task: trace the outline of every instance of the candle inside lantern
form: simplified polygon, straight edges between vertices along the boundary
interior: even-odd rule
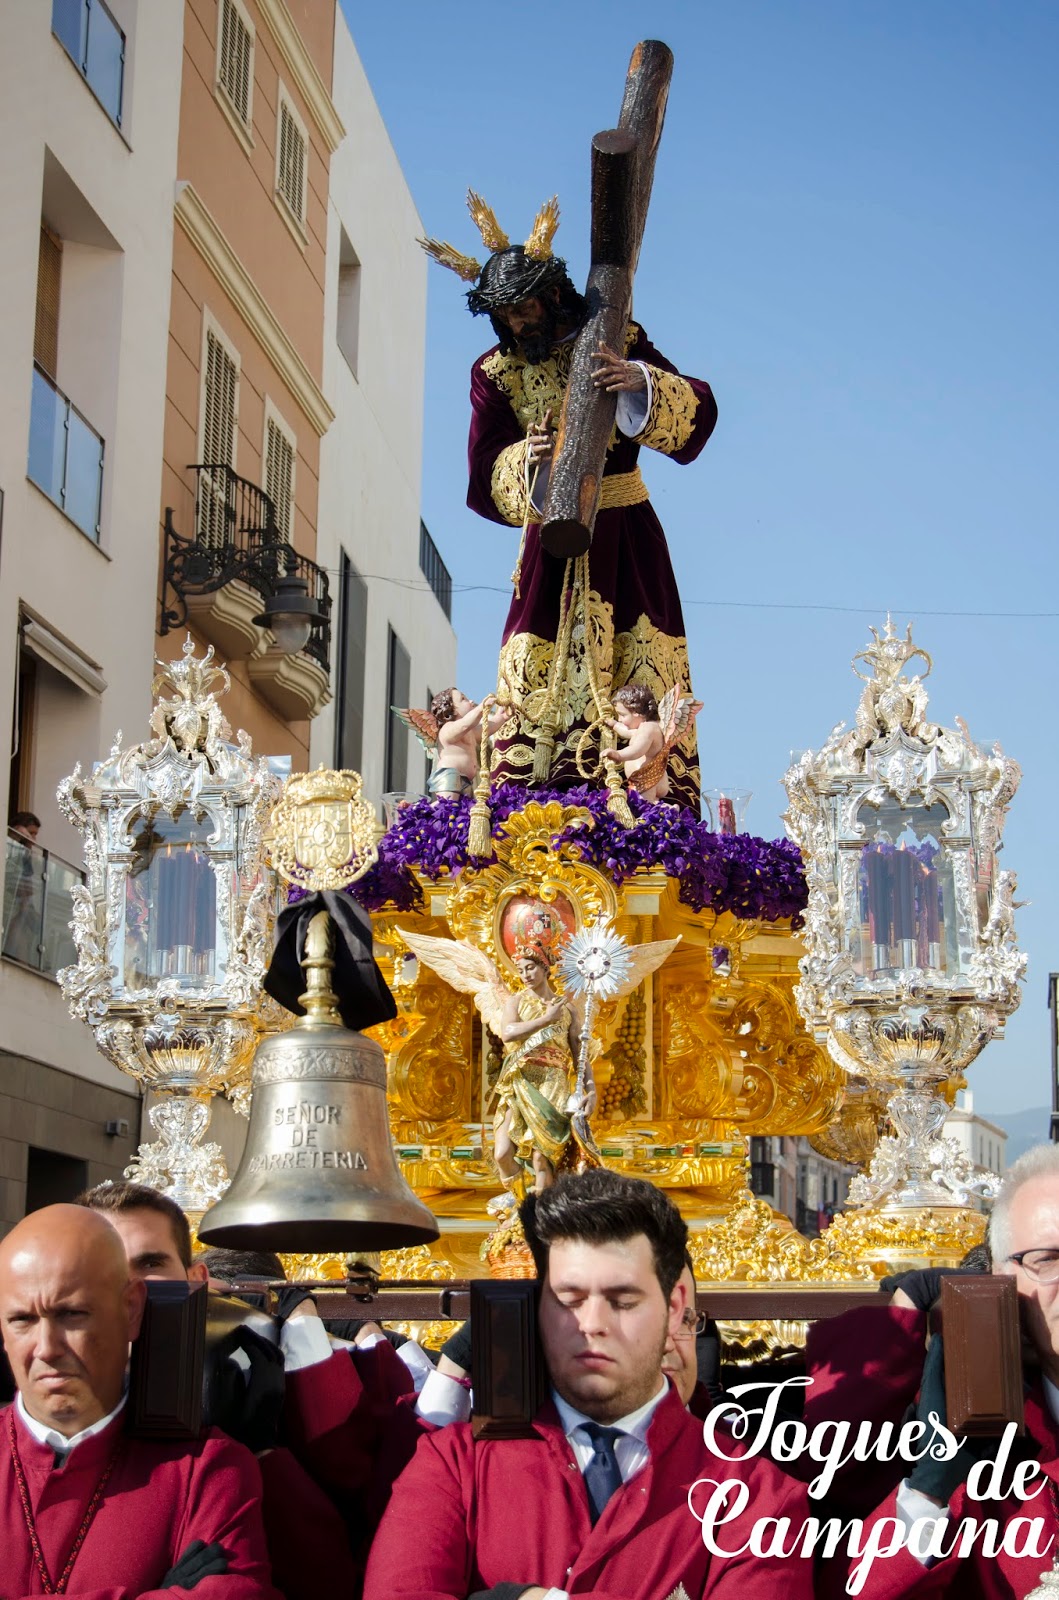
[[[165,966],[170,975],[198,975],[199,958],[214,950],[216,941],[216,885],[210,864],[195,848],[190,840],[175,849],[168,843],[163,854],[156,854],[154,861],[156,921],[155,948],[166,957]]]

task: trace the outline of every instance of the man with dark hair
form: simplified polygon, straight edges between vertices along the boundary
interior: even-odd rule
[[[145,1294],[143,1283],[131,1274],[120,1239],[102,1218],[83,1208],[57,1204],[27,1216],[0,1243],[0,1329],[18,1390],[17,1401],[0,1416],[0,1542],[3,1594],[10,1597],[60,1593],[103,1600],[154,1600],[165,1590],[181,1594],[203,1583],[210,1600],[279,1600],[270,1580],[260,1506],[261,1476],[250,1452],[212,1428],[195,1442],[133,1439],[124,1432],[124,1382],[130,1341],[139,1334]]]
[[[635,322],[628,325],[620,350],[598,349],[595,384],[617,396],[616,425],[608,448],[591,552],[573,562],[546,554],[538,537],[556,431],[571,367],[574,340],[589,310],[550,244],[559,220],[555,201],[543,207],[524,246],[511,244],[488,207],[472,192],[467,202],[490,255],[484,266],[434,239],[422,242],[434,258],[474,284],[466,298],[472,314],[488,316],[498,340],[472,367],[468,506],[489,519],[523,529],[513,597],[504,630],[498,678],[503,695],[516,708],[495,741],[497,778],[566,788],[585,781],[576,758],[585,729],[601,715],[596,699],[631,681],[647,683],[659,700],[673,684],[690,687],[684,622],[665,537],[637,463],[641,446],[686,464],[697,457],[714,428],[718,411],[708,383],[678,374]],[[699,812],[699,778],[694,730],[689,726],[670,756],[674,801]]]
[[[701,1423],[691,1416],[660,1370],[668,1336],[681,1327],[687,1303],[684,1257],[687,1229],[675,1207],[652,1185],[602,1170],[566,1177],[524,1203],[521,1216],[541,1277],[539,1325],[553,1395],[534,1421],[531,1439],[475,1440],[469,1424],[454,1424],[426,1437],[397,1484],[373,1546],[365,1587],[365,1600],[482,1600],[559,1600],[572,1595],[621,1596],[623,1600],[699,1600],[707,1597],[771,1600],[779,1588],[788,1600],[805,1600],[812,1594],[812,1563],[798,1558],[710,1555],[698,1521],[716,1481],[730,1481],[749,1495],[746,1509],[725,1523],[724,1546],[735,1551],[746,1545],[757,1517],[788,1516],[799,1526],[805,1510],[805,1491],[764,1461],[716,1457],[703,1443]]]
[[[133,1276],[144,1279],[176,1280],[185,1276],[191,1284],[206,1282],[206,1267],[192,1261],[190,1225],[184,1212],[174,1201],[154,1188],[129,1181],[118,1183],[107,1181],[76,1196],[75,1204],[103,1214],[122,1239]]]

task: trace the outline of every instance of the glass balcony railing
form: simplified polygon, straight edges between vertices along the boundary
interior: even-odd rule
[[[125,42],[125,36],[101,0],[52,0],[52,30],[84,77],[96,98],[117,127],[121,128]]]
[[[1,955],[54,979],[61,967],[77,963],[77,952],[69,926],[73,913],[72,890],[85,881],[83,872],[13,831],[7,834]]]
[[[104,448],[104,442],[39,365],[34,364],[31,406],[28,475],[90,539],[99,544]]]

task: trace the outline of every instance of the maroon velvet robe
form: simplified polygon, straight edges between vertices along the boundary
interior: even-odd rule
[[[261,1515],[261,1475],[251,1453],[214,1429],[193,1443],[126,1439],[77,1558],[65,1592],[78,1600],[177,1600],[191,1592],[181,1588],[159,1589],[164,1578],[193,1540],[221,1544],[228,1556],[228,1573],[202,1580],[193,1591],[197,1600],[281,1600],[271,1581]],[[78,1530],[125,1420],[122,1413],[103,1431],[80,1443],[58,1469],[52,1449],[33,1438],[16,1414],[16,1436],[38,1538],[53,1584],[58,1581]],[[45,1593],[32,1551],[9,1449],[6,1407],[0,1414],[0,1592],[6,1600],[20,1600]]]
[[[629,325],[625,355],[652,368],[653,397],[645,428],[635,440],[614,431],[606,460],[601,503],[588,560],[590,622],[607,691],[632,683],[648,684],[659,700],[675,681],[690,690],[685,630],[676,583],[663,531],[643,488],[637,463],[641,444],[684,464],[695,459],[713,430],[718,412],[708,384],[679,375],[634,323]],[[492,520],[520,527],[527,512],[525,469],[527,429],[551,408],[557,422],[572,353],[572,342],[558,347],[548,360],[533,367],[518,355],[502,356],[495,346],[472,369],[468,506]],[[536,707],[550,676],[568,564],[543,552],[536,522],[527,527],[519,581],[504,630],[499,676],[519,702],[534,696],[529,716],[516,716],[499,731],[494,766],[496,781],[531,782]],[[584,631],[575,629],[568,658],[558,733],[548,784],[565,788],[585,782],[574,761],[579,737],[594,717],[588,683]],[[694,730],[676,746],[670,761],[670,801],[699,810],[699,778]],[[598,739],[589,759],[599,756]]]
[[[732,1549],[746,1540],[756,1517],[787,1515],[799,1526],[806,1509],[805,1490],[766,1461],[720,1461],[703,1444],[701,1423],[684,1410],[673,1388],[654,1413],[648,1435],[650,1462],[615,1493],[593,1527],[585,1484],[551,1402],[538,1415],[533,1439],[474,1443],[469,1424],[453,1424],[423,1438],[412,1463],[398,1480],[372,1549],[365,1586],[365,1600],[457,1600],[501,1582],[549,1586],[598,1600],[669,1600],[681,1584],[689,1600],[761,1600],[808,1600],[813,1593],[811,1560],[710,1556],[686,1499],[690,1486],[704,1478],[746,1481],[752,1496],[744,1513],[720,1531],[724,1546]]]
[[[1059,1429],[1045,1406],[1042,1388],[1037,1384],[1027,1393],[1025,1405],[1026,1430],[1038,1447],[1038,1457],[1049,1482],[1034,1498],[1025,1501],[1012,1497],[1004,1501],[971,1501],[962,1486],[951,1500],[946,1544],[950,1544],[963,1517],[979,1523],[992,1518],[1001,1529],[1013,1519],[1042,1519],[1044,1527],[1043,1544],[1052,1536],[1057,1540],[1046,1557],[1014,1556],[1003,1550],[993,1558],[982,1554],[980,1539],[965,1559],[952,1555],[927,1568],[906,1548],[875,1561],[861,1592],[864,1600],[898,1600],[945,1595],[957,1600],[1023,1600],[1039,1583],[1042,1573],[1051,1569],[1052,1554],[1059,1552],[1059,1521],[1055,1509],[1059,1492]],[[838,1562],[821,1592],[836,1598],[843,1592],[844,1576]],[[896,1490],[878,1509],[868,1526],[895,1515]]]

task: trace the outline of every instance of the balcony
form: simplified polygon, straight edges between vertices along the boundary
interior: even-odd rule
[[[0,955],[55,981],[60,967],[76,963],[77,953],[69,926],[73,914],[72,889],[84,882],[84,872],[12,831],[7,836],[3,907],[2,940]]]
[[[419,560],[420,567],[447,619],[451,622],[452,586],[451,576],[424,522],[420,521],[420,537]]]
[[[104,452],[104,441],[40,366],[35,363],[32,383],[28,476],[89,539],[99,544]]]
[[[248,658],[248,672],[256,690],[287,722],[313,718],[329,700],[330,600],[327,572],[281,538],[270,496],[224,464],[199,464],[189,469],[196,473],[196,538],[186,540],[175,531],[170,508],[166,513],[161,634],[190,621],[228,659]],[[282,578],[300,578],[321,617],[313,621],[304,647],[290,655],[280,650],[271,632],[257,621]],[[170,591],[176,604],[166,606]]]
[[[116,127],[121,128],[125,48],[125,36],[101,0],[52,0],[52,30],[83,77],[95,97]]]

